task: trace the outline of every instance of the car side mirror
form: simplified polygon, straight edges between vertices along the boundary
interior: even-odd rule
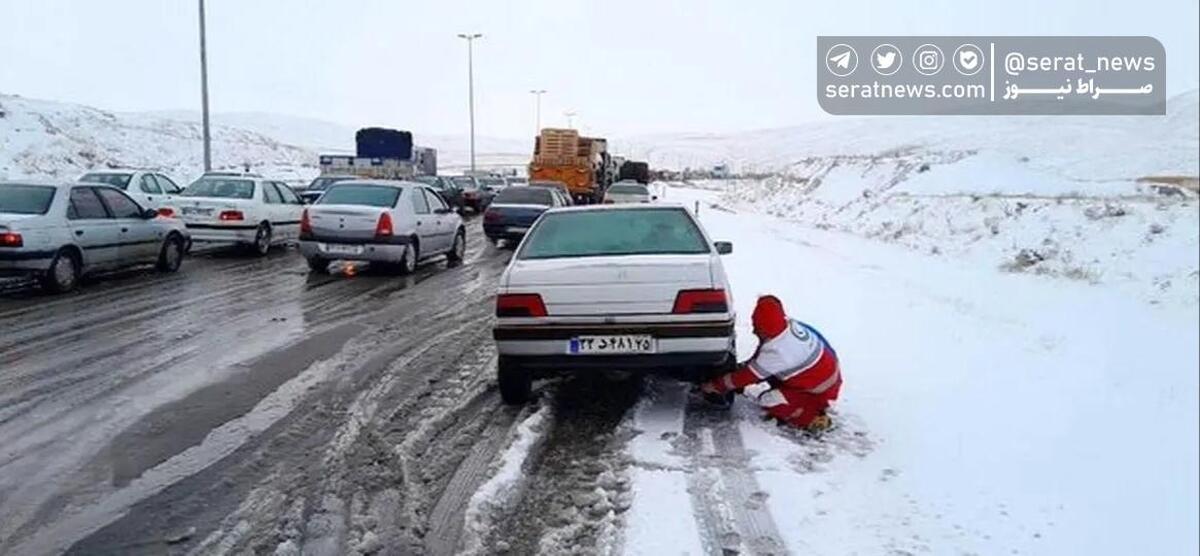
[[[733,252],[733,243],[726,241],[716,241],[714,245],[718,254],[723,255],[729,254]]]
[[[159,214],[158,209],[145,209],[141,214],[141,218],[148,220],[156,218]]]

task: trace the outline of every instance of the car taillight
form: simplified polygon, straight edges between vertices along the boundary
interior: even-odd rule
[[[547,315],[547,311],[540,294],[499,294],[496,300],[496,317],[539,317]]]
[[[500,214],[494,210],[487,210],[484,214],[484,222],[495,222],[500,220],[501,218]]]
[[[308,236],[312,234],[312,229],[308,209],[304,209],[302,212],[300,224],[299,229],[299,233],[303,236]]]
[[[170,218],[174,217],[175,213],[172,208],[164,207],[160,207],[157,211],[158,215],[163,217]]]
[[[233,210],[228,211],[222,211],[218,217],[220,221],[240,221],[244,220],[244,216],[241,211]]]
[[[4,232],[0,234],[0,246],[7,247],[23,247],[23,238],[21,234],[16,232]]]
[[[378,220],[375,232],[375,237],[381,237],[392,236],[394,232],[392,220],[388,212],[382,212]]]
[[[695,313],[719,313],[728,311],[728,303],[726,293],[723,289],[702,289],[698,290],[681,290],[677,295],[672,312],[678,314]]]

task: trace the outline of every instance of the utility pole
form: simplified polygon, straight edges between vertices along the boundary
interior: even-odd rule
[[[211,157],[211,143],[207,77],[206,39],[205,20],[205,0],[199,0],[199,23],[200,45],[201,82],[202,104],[203,152],[204,171],[208,172],[212,170]]]
[[[567,119],[567,128],[573,128],[572,124],[574,116],[578,113],[574,111],[567,111],[563,113]]]
[[[542,94],[546,93],[546,90],[538,89],[528,91],[535,96],[535,136],[539,134],[541,129],[540,108]]]
[[[471,34],[457,34],[458,37],[466,40],[468,45],[468,76],[469,98],[470,136],[470,163],[471,171],[474,172],[476,168],[475,159],[475,136],[474,113],[473,74],[473,40],[483,37],[478,32]]]

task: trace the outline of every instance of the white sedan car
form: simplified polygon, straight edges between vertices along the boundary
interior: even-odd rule
[[[497,320],[493,332],[499,353],[498,376],[503,401],[522,404],[530,394],[531,380],[558,373],[585,370],[621,370],[671,374],[687,380],[702,381],[735,365],[734,320],[730,288],[719,256],[733,250],[728,242],[712,242],[693,215],[683,207],[654,205],[595,205],[547,210],[531,228],[502,276],[496,303]]]
[[[466,236],[462,219],[435,190],[421,183],[385,180],[357,180],[338,182],[328,187],[316,203],[304,210],[301,221],[300,249],[313,271],[325,271],[332,260],[369,261],[384,266],[392,266],[405,273],[413,271],[419,261],[444,253],[451,264],[461,261],[465,252]]]
[[[157,209],[164,216],[175,216],[175,197],[184,190],[167,176],[161,173],[146,170],[126,169],[113,169],[88,172],[76,181],[109,185],[124,191],[142,206]]]
[[[657,199],[650,192],[647,186],[634,181],[620,181],[610,186],[605,193],[603,202],[607,204],[638,203],[648,203]]]
[[[161,217],[157,210],[141,206],[122,191],[114,187],[87,183],[18,183],[0,182],[0,275],[16,274],[37,277],[46,289],[57,292],[67,291],[76,287],[81,276],[143,264],[155,264],[163,273],[179,270],[188,238],[187,230],[178,219]]]
[[[232,244],[249,247],[260,256],[268,253],[271,246],[298,240],[301,215],[304,205],[300,198],[284,183],[265,179],[255,174],[210,173],[203,176],[188,186],[175,201],[195,244]]]

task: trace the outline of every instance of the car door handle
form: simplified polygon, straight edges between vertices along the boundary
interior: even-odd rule
[[[422,222],[421,221],[417,221],[416,224],[418,226],[422,225]]]
[[[77,230],[74,232],[76,236],[80,236],[84,235],[84,231],[82,230]]]
[[[129,229],[126,227],[122,227],[121,230],[122,233],[127,233]]]

